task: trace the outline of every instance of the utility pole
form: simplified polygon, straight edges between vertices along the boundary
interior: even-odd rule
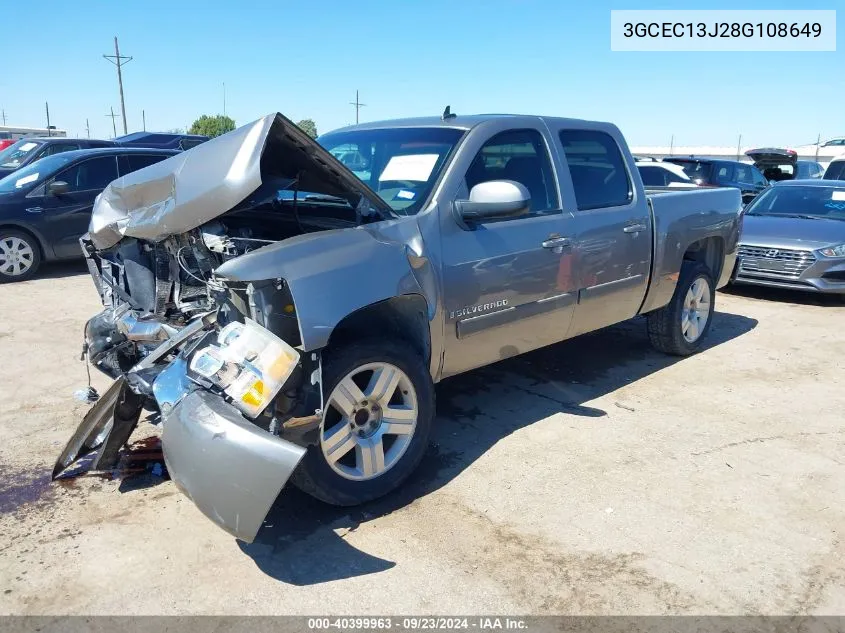
[[[360,102],[359,97],[359,93],[356,89],[356,98],[354,102],[350,102],[350,106],[351,105],[355,106],[356,116],[355,120],[356,126],[359,122],[359,114],[360,108],[366,106],[366,104]]]
[[[3,108],[2,113],[2,118],[3,124],[5,127],[6,123],[6,118],[5,111]]]
[[[47,102],[45,102],[46,115],[47,121],[47,134],[49,138],[51,135],[50,115],[49,114],[49,106]]]
[[[117,137],[115,119],[118,116],[114,114],[113,107],[110,107],[111,113],[111,114],[104,115],[112,119],[114,135],[113,138]]]
[[[670,142],[669,155],[672,156],[673,154],[674,139],[674,135],[671,135]]]
[[[115,55],[103,55],[103,57],[110,61],[117,67],[122,117],[124,134],[128,134],[125,110],[124,96],[122,80],[121,67],[133,59],[131,56],[121,56],[119,52],[118,39],[115,35],[114,39],[115,49]]]
[[[89,121],[86,117],[86,128],[87,138],[91,139],[90,138],[90,130]]]
[[[736,160],[740,162],[741,148],[741,143],[742,135],[740,134],[738,138],[737,151]]]
[[[145,110],[142,109],[142,127],[143,131],[146,131],[145,118]]]
[[[818,157],[820,148],[820,134],[819,132],[817,139],[815,154],[815,160],[818,161]],[[5,117],[4,119],[4,125],[5,123]]]

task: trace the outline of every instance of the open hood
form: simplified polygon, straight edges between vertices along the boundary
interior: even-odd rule
[[[342,164],[284,116],[278,113],[269,115],[182,153],[113,181],[96,199],[89,229],[90,238],[97,249],[109,248],[126,236],[152,241],[158,241],[196,228],[230,211],[252,206],[276,197],[279,190],[294,187],[301,191],[339,197],[349,201],[361,216],[391,216],[391,207]]]
[[[747,151],[745,154],[753,161],[755,166],[761,171],[768,180],[777,181],[794,179],[797,169],[798,154],[794,150],[775,148],[761,148]]]

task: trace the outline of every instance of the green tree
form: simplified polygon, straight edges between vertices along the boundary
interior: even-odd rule
[[[303,119],[305,120],[300,120],[297,124],[298,127],[304,131],[307,135],[313,139],[318,136],[317,128],[315,122],[311,119]]]
[[[211,116],[207,115],[201,115],[190,127],[188,133],[207,136],[212,138],[234,130],[236,126],[234,120],[228,116],[222,115]]]

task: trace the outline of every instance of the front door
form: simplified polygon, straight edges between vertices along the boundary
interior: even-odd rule
[[[529,214],[515,218],[481,222],[466,230],[450,217],[441,223],[442,239],[446,350],[442,375],[449,376],[566,338],[576,298],[571,244],[575,240],[573,216],[562,212],[557,182],[549,151],[550,137],[538,127],[499,132],[484,143],[469,166],[459,198],[465,197],[474,185],[491,180],[511,180],[523,184],[532,196]]]
[[[647,199],[636,191],[620,147],[610,134],[599,129],[555,129],[560,141],[575,195],[577,207],[575,214],[577,239],[574,248],[577,258],[579,300],[569,335],[574,336],[626,320],[637,314],[647,291],[651,262],[653,229]]]
[[[43,229],[45,237],[52,245],[57,258],[82,257],[78,238],[87,232],[95,197],[112,181],[118,177],[116,156],[110,155],[92,158],[76,164],[57,174],[42,190],[44,193],[39,200],[31,199],[27,207],[37,209],[44,217]],[[53,196],[49,192],[49,183],[58,181],[67,183],[67,192]]]

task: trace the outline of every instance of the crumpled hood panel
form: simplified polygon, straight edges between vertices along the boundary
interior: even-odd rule
[[[262,182],[260,164],[267,135],[276,115],[268,116],[161,162],[122,177],[110,184],[96,200],[89,228],[90,239],[98,249],[109,248],[126,236],[155,241],[196,228],[233,208],[258,189]]]
[[[347,200],[365,216],[372,214],[389,217],[392,212],[388,204],[344,166],[282,114],[269,115],[182,153],[113,181],[98,197],[95,203],[89,228],[90,239],[97,249],[110,248],[126,236],[155,242],[191,230],[240,206],[260,202],[276,194],[277,190],[287,187],[298,178],[300,190],[342,197]],[[263,199],[249,200],[257,191]]]

